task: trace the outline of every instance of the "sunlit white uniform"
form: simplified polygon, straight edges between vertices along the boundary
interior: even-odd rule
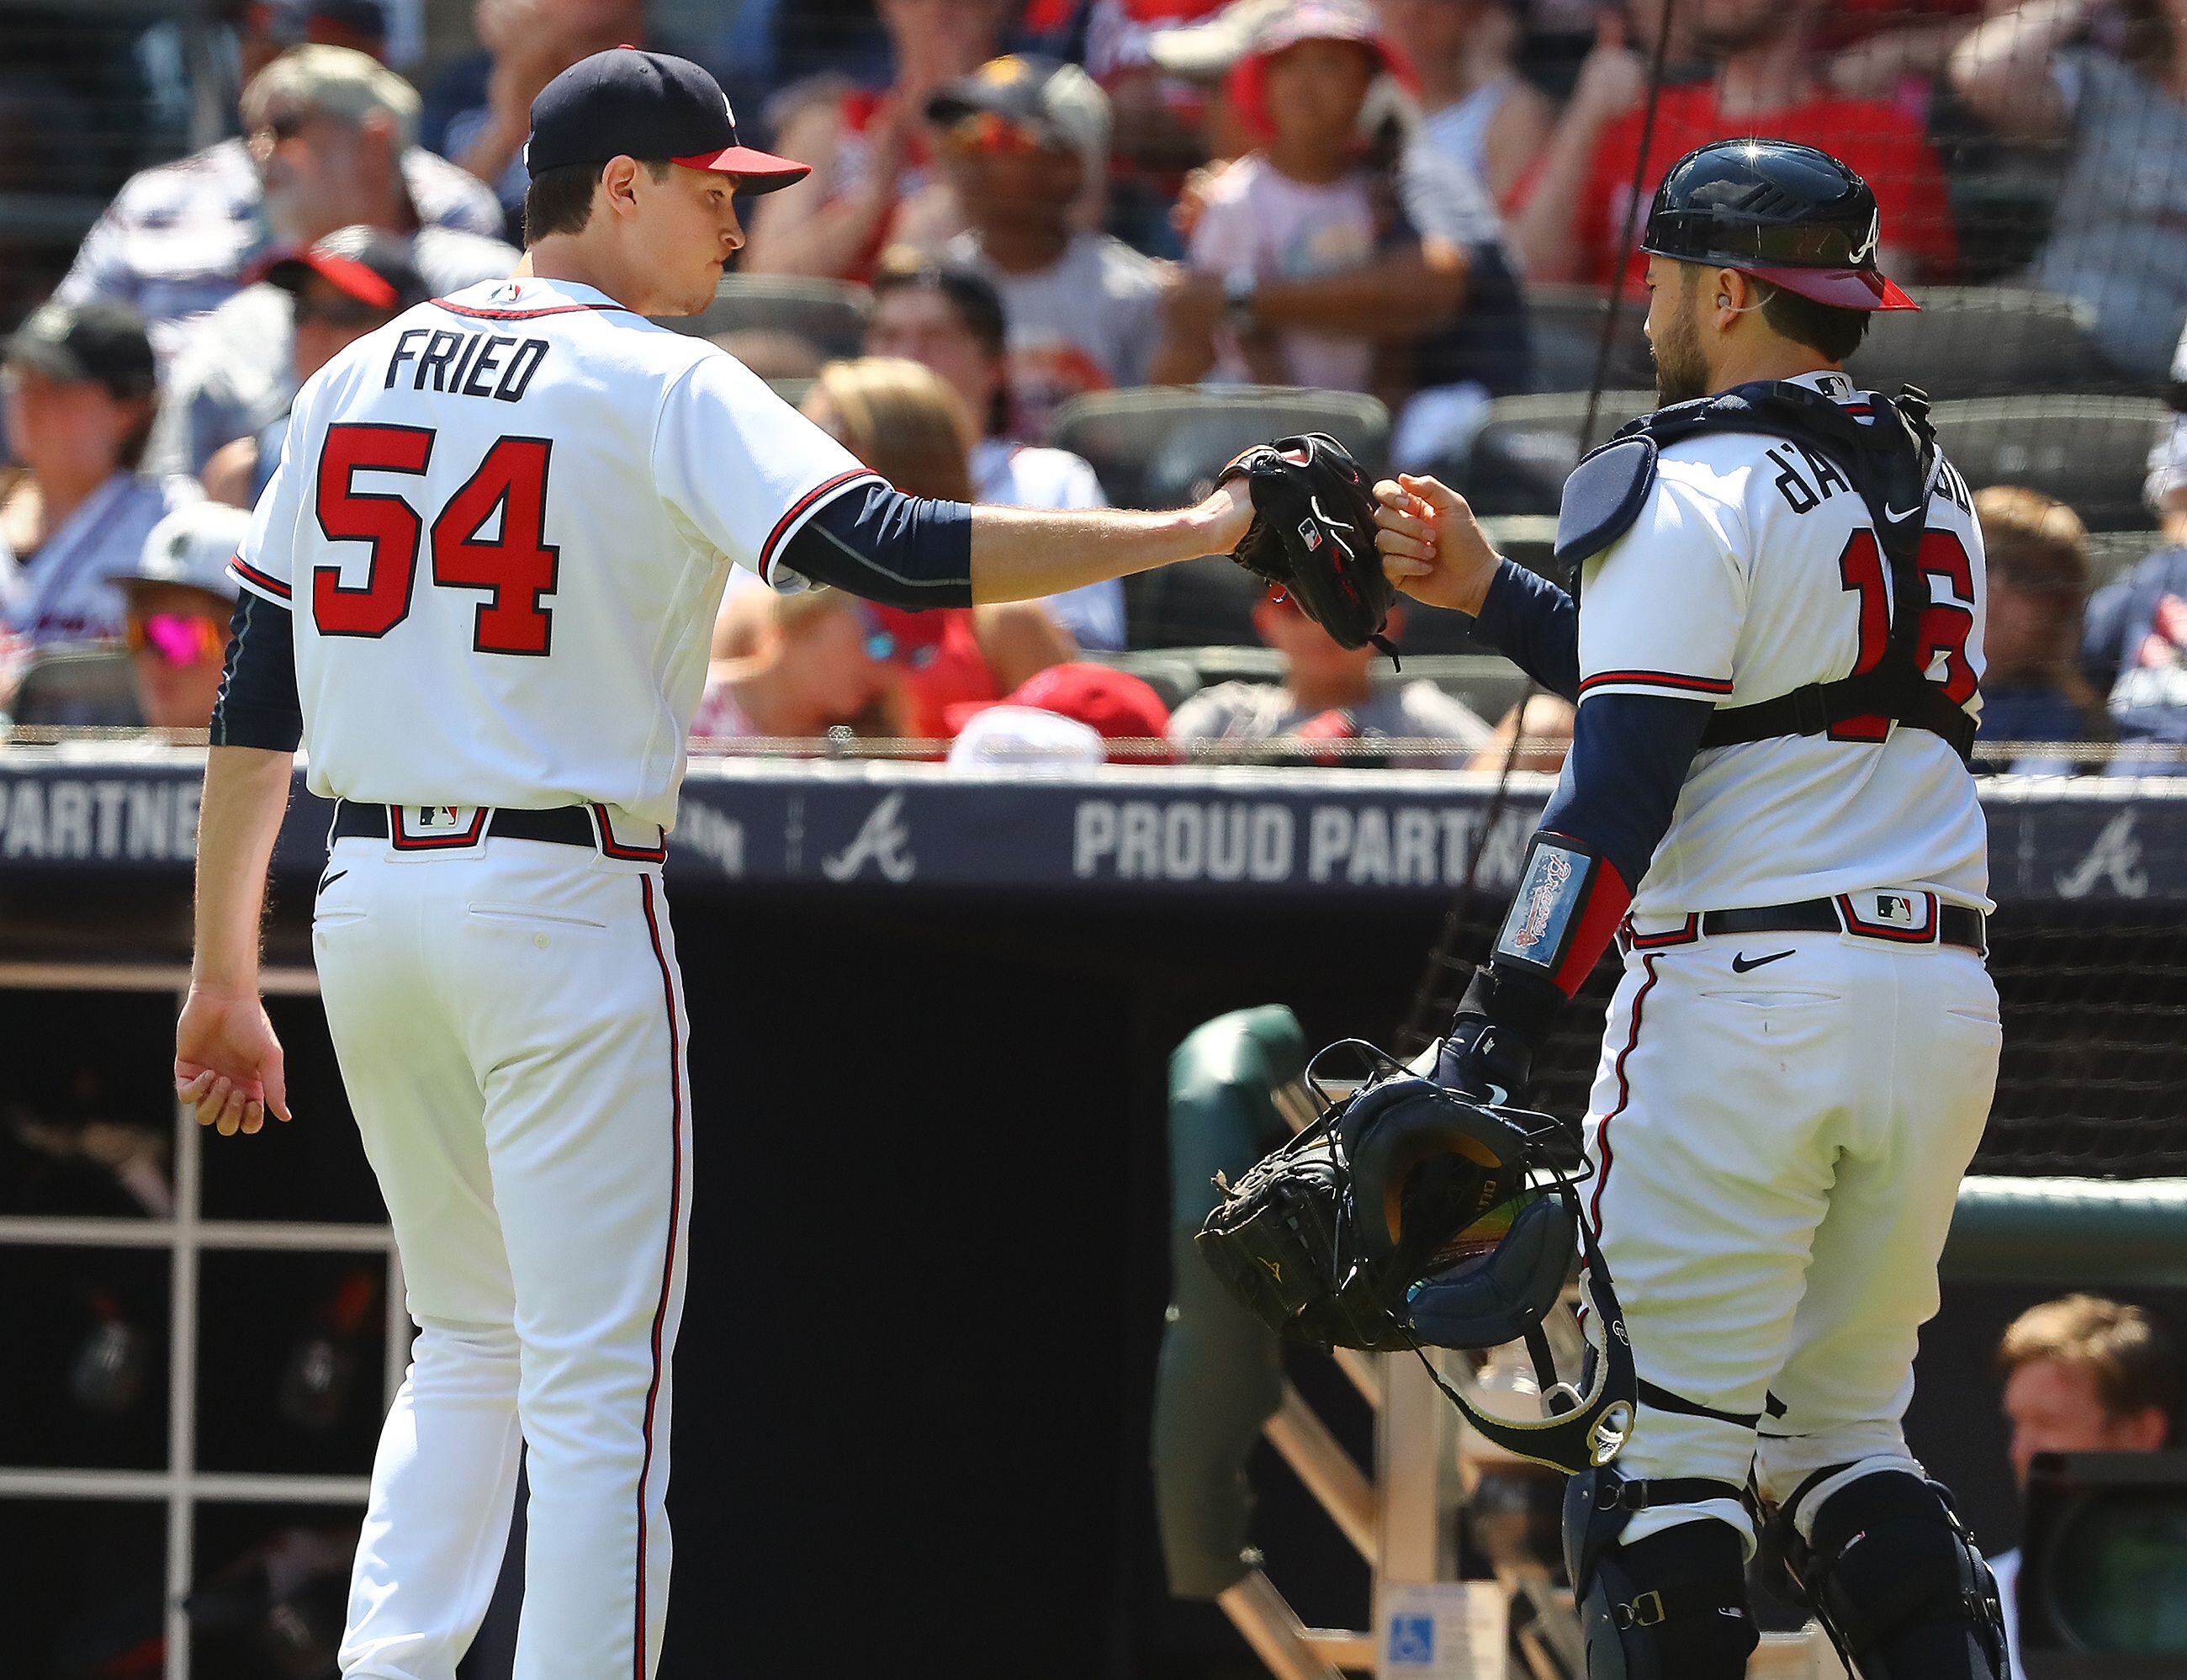
[[[1759,1413],[1758,1475],[1778,1499],[1824,1464],[1906,1458],[1902,1430],[1918,1329],[1937,1309],[1936,1261],[1993,1090],[2000,1035],[1996,994],[1979,956],[1934,941],[1941,904],[1988,909],[1986,830],[1971,777],[1937,735],[1854,721],[1832,738],[1785,736],[1699,752],[1632,908],[1627,969],[1611,1009],[1587,1131],[1596,1177],[1588,1206],[1626,1313],[1640,1376],[1684,1400],[1730,1414]],[[1619,691],[1748,703],[1847,675],[1888,637],[1889,578],[1862,498],[1829,463],[1773,436],[1708,433],[1668,447],[1650,504],[1627,535],[1584,568],[1580,620],[1581,702]],[[1971,711],[1977,710],[1984,593],[1982,542],[1963,480],[1940,460],[1928,502],[1924,650],[1929,675]],[[1757,1449],[1754,1428],[1646,1405],[1620,1473],[1745,1481]],[[1700,936],[1700,913],[1836,897],[1846,932]],[[1705,1513],[1749,1527],[1744,1510],[1729,1502],[1639,1513],[1624,1542]],[[1867,413],[1844,377],[1818,374],[1803,381]]]
[[[328,1018],[357,1122],[391,1211],[419,1336],[377,1460],[340,1660],[345,1675],[446,1680],[482,1616],[505,1545],[520,1439],[529,1450],[527,1590],[514,1673],[522,1680],[649,1676],[656,1662],[666,1599],[670,1357],[680,1315],[690,1177],[683,1006],[660,874],[718,599],[731,562],[767,576],[783,542],[818,506],[874,477],[721,350],[655,327],[585,286],[526,279],[486,284],[411,311],[344,351],[299,393],[282,460],[233,569],[247,591],[290,605],[311,788],[333,798],[394,806],[391,837],[339,839],[317,898],[314,944]],[[486,808],[591,812],[587,845],[494,836]]]

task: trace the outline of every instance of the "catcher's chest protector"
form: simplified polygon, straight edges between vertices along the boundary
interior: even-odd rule
[[[1965,760],[1971,751],[1976,722],[1927,679],[1919,660],[1920,621],[1929,588],[1918,559],[1937,458],[1926,396],[1909,387],[1898,397],[1869,396],[1869,424],[1824,395],[1797,385],[1766,381],[1734,387],[1717,396],[1661,409],[1623,426],[1610,442],[1586,456],[1566,483],[1559,517],[1555,557],[1572,570],[1617,541],[1637,521],[1654,492],[1660,447],[1709,432],[1732,432],[1779,436],[1826,458],[1845,475],[1866,507],[1890,571],[1893,607],[1888,644],[1875,665],[1833,682],[1813,683],[1755,705],[1719,708],[1701,744],[1705,749],[1790,734],[1818,735],[1853,716],[1881,716],[1940,735]]]

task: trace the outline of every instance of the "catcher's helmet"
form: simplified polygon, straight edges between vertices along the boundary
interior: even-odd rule
[[[1640,243],[1644,251],[1667,258],[1739,270],[1824,305],[1863,311],[1919,308],[1909,296],[1876,269],[1879,217],[1875,198],[1863,177],[1836,159],[1813,147],[1777,138],[1743,138],[1714,142],[1693,150],[1673,164],[1656,194]]]
[[[1553,1159],[1560,1125],[1549,1116],[1479,1104],[1417,1076],[1404,1072],[1372,1082],[1346,1104],[1336,1123],[1351,1174],[1351,1229],[1386,1309],[1425,1345],[1481,1351],[1522,1341],[1535,1365],[1541,1415],[1524,1419],[1496,1413],[1481,1392],[1448,1392],[1485,1437],[1516,1454],[1573,1473],[1613,1458],[1632,1426],[1638,1384],[1621,1311],[1603,1261],[1581,1217],[1577,1191]],[[1557,1311],[1575,1261],[1583,1260],[1580,1281],[1589,1306],[1586,1365],[1577,1383],[1559,1379],[1543,1322]]]

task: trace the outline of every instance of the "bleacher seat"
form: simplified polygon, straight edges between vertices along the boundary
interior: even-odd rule
[[[661,323],[683,334],[711,338],[729,333],[785,334],[807,341],[824,358],[850,357],[860,354],[871,297],[865,286],[834,279],[729,273],[721,278],[713,303],[696,316],[663,318]]]
[[[1605,289],[1583,284],[1544,284],[1528,286],[1526,300],[1534,340],[1537,386],[1544,393],[1584,391],[1592,386],[1611,295]],[[1644,297],[1628,297],[1620,309],[1604,374],[1605,388],[1633,387],[1653,383],[1652,360],[1643,328],[1646,307]]]
[[[2129,573],[2141,560],[2167,544],[2162,534],[2153,530],[2093,531],[2089,537],[2090,593]]]
[[[2150,519],[2141,497],[2147,452],[2170,418],[2165,404],[2153,398],[2077,394],[2047,394],[1938,403],[1931,416],[1942,445],[1974,489],[2000,484],[2025,485],[2068,503],[2092,531],[2127,531],[2147,525]]]
[[[1189,505],[1230,457],[1250,445],[1283,435],[1320,430],[1335,436],[1372,471],[1380,471],[1386,458],[1390,425],[1388,412],[1376,398],[1362,394],[1285,387],[1186,388],[1155,387],[1094,393],[1072,399],[1058,413],[1047,441],[1083,456],[1093,464],[1112,504],[1127,507],[1166,508]]]
[[[2123,379],[2099,356],[2088,330],[2093,316],[2087,305],[2060,295],[2004,287],[1938,288],[1919,291],[1920,311],[1885,311],[1873,315],[1868,339],[1847,364],[1848,373],[1865,386],[1894,392],[1901,384],[1915,385],[1939,402],[2046,391],[2119,392]]]
[[[1558,509],[1563,485],[1582,455],[1581,433],[1586,423],[1588,399],[1584,391],[1502,398],[1491,402],[1465,464],[1453,467],[1457,486],[1482,516],[1518,514],[1554,515]],[[1598,409],[1592,441],[1605,441],[1619,424],[1654,409],[1657,403],[1653,390],[1625,389],[1604,391]]]
[[[52,646],[34,653],[26,666],[9,711],[14,724],[28,727],[132,727],[140,722],[133,656],[125,649],[94,644]]]

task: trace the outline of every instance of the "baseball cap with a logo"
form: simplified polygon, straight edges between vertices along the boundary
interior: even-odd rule
[[[616,156],[669,160],[684,166],[737,176],[743,192],[759,194],[791,185],[810,172],[810,166],[741,144],[729,100],[709,71],[687,59],[631,47],[619,47],[582,59],[550,81],[531,105],[531,132],[524,155],[533,179],[551,170],[573,165],[604,164]]]

